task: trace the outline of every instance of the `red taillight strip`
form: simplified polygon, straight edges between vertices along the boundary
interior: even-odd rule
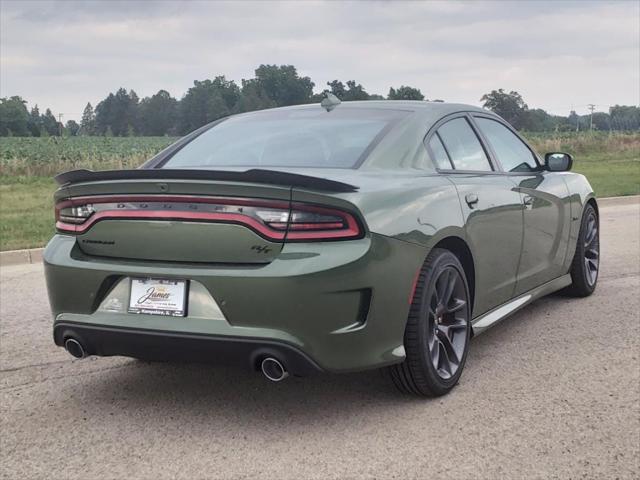
[[[186,195],[142,195],[133,195],[82,196],[61,201],[55,205],[56,215],[56,228],[61,231],[72,233],[83,233],[98,221],[111,218],[120,219],[183,220],[235,223],[244,225],[270,240],[281,241],[285,239],[293,241],[304,241],[360,238],[364,233],[359,223],[352,214],[341,210],[300,203],[290,204],[284,201],[247,198],[223,197],[206,197]],[[177,211],[171,210],[107,210],[95,213],[82,224],[71,224],[59,220],[59,213],[62,208],[87,204],[114,203],[121,202],[175,202],[216,204],[287,209],[322,213],[341,217],[345,223],[321,223],[289,224],[289,231],[275,229],[248,215],[228,213]],[[325,228],[339,228],[346,224],[346,228],[338,230],[321,230]],[[296,228],[304,229],[299,231],[292,231]]]
[[[166,210],[147,211],[143,210],[135,211],[127,211],[107,210],[92,215],[85,223],[77,225],[65,223],[60,221],[56,222],[56,228],[62,231],[77,233],[83,233],[94,225],[97,221],[108,219],[134,219],[163,220],[167,221],[174,220],[208,221],[214,222],[237,223],[247,226],[268,238],[272,240],[283,240],[285,236],[285,232],[274,231],[255,219],[246,215],[225,213],[199,212],[178,211]]]

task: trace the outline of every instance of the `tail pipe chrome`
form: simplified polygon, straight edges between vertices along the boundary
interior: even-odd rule
[[[67,338],[64,343],[64,347],[69,354],[76,358],[84,358],[88,356],[85,349],[79,341],[73,338]]]
[[[263,359],[261,363],[261,368],[262,372],[267,379],[274,382],[278,382],[283,380],[289,376],[289,374],[286,369],[281,362],[276,359],[272,357],[268,357]]]

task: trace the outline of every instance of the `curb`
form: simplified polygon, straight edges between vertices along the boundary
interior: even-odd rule
[[[4,251],[0,252],[0,265],[3,266],[40,263],[42,262],[44,248],[31,248],[33,249],[16,250]]]
[[[4,251],[0,252],[0,265],[4,266],[26,264],[42,263],[42,261],[44,248],[33,248],[31,249]],[[597,199],[598,203],[601,207],[611,207],[616,206],[640,204],[640,195],[631,195],[629,196],[606,197]]]
[[[600,207],[605,207],[640,204],[640,195],[630,195],[628,196],[607,197],[596,199]]]

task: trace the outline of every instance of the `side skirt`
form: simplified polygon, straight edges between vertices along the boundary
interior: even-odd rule
[[[539,286],[505,303],[478,317],[472,321],[472,326],[474,335],[478,335],[498,323],[505,318],[519,310],[530,303],[544,296],[559,290],[571,284],[571,275],[567,274]]]

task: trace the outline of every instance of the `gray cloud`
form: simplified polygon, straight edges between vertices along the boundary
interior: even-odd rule
[[[150,95],[163,87],[179,98],[195,80],[223,74],[232,79],[249,78],[260,63],[292,64],[315,81],[318,91],[331,79],[356,79],[370,92],[385,94],[392,85],[408,84],[419,87],[428,97],[477,104],[482,93],[501,87],[520,91],[529,105],[564,114],[573,106],[583,112],[587,103],[597,103],[603,109],[615,103],[636,104],[640,103],[640,5],[636,2],[543,2],[539,1],[455,2],[268,2],[70,1],[46,2],[1,0],[0,7],[0,96],[21,95],[29,101],[67,114],[66,118],[77,118],[87,100],[95,103],[120,86],[136,90],[140,96]]]

